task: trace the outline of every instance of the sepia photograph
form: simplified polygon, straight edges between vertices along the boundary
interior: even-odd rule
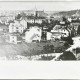
[[[78,1],[50,1],[52,2],[46,1],[42,2],[34,1],[31,2],[27,1],[21,1],[15,2],[17,1],[7,2],[4,1],[0,2],[0,60],[13,60],[22,61],[20,60],[29,61],[79,61],[80,59],[80,2]]]

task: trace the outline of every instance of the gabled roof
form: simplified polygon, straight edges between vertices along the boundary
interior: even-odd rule
[[[61,28],[61,26],[59,25],[55,25],[53,28],[53,30],[56,30]]]
[[[14,22],[16,23],[11,23],[11,27],[23,27],[23,25],[19,23]]]
[[[58,25],[57,25],[53,28],[54,29],[50,31],[53,33],[62,33],[69,32],[70,29],[62,28],[62,26]]]

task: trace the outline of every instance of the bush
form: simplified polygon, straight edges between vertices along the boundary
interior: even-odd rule
[[[54,52],[54,46],[52,45],[48,45],[48,44],[44,46],[43,47],[43,52],[46,53],[50,53]]]
[[[59,56],[59,60],[76,60],[76,59],[75,55],[71,52],[70,51],[66,51],[61,55]]]
[[[77,60],[80,60],[80,53],[78,54],[77,55]]]
[[[61,38],[62,40],[67,41],[67,44],[73,45],[73,41],[71,36],[69,36],[65,38]]]
[[[80,47],[78,47],[77,49],[76,47],[76,52],[77,54],[80,53]]]
[[[64,45],[65,48],[69,47],[69,46],[68,42],[65,42]]]

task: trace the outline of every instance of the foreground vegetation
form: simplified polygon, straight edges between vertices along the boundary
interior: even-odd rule
[[[9,58],[9,57],[19,55],[26,57],[29,56],[30,57],[36,55],[46,54],[53,53],[60,53],[64,51],[65,51],[66,47],[64,44],[66,42],[62,41],[63,42],[59,41],[51,41],[49,42],[42,42],[38,43],[34,42],[30,43],[25,43],[25,42],[18,44],[11,44],[7,43],[3,44],[0,44],[0,57],[1,57],[5,56]]]

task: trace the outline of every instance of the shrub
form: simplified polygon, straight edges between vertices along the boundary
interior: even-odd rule
[[[70,51],[66,51],[61,55],[59,57],[59,61],[60,59],[63,60],[76,60],[76,59],[75,55],[71,52]]]
[[[46,44],[48,45],[43,46],[43,52],[46,53],[50,53],[54,52],[54,46],[52,45]]]

